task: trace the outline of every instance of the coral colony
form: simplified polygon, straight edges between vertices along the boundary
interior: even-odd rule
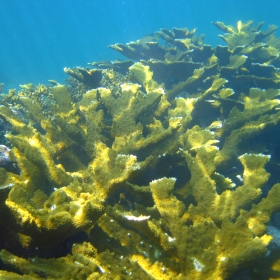
[[[1,264],[0,279],[228,279],[241,272],[251,273],[255,279],[267,279],[280,271],[279,242],[274,242],[279,236],[280,228],[271,222],[280,210],[280,181],[279,176],[280,154],[280,100],[280,39],[274,35],[275,26],[270,26],[267,31],[260,31],[263,23],[253,26],[251,21],[232,27],[220,22],[213,23],[226,34],[220,36],[226,46],[212,47],[203,43],[203,36],[195,36],[195,30],[181,29],[160,29],[152,39],[109,46],[131,60],[93,63],[87,68],[63,69],[69,76],[67,85],[62,85],[53,80],[47,85],[22,84],[20,91],[13,90],[1,94],[0,118],[2,125],[9,128],[1,139],[0,198]],[[5,166],[7,160],[17,166],[10,170]],[[259,269],[260,262],[265,269]]]

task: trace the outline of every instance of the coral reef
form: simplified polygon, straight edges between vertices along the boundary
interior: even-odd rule
[[[90,63],[95,69],[83,68],[63,69],[69,76],[68,85],[61,85],[54,81],[49,85],[21,85],[21,90],[1,94],[0,121],[9,129],[6,133],[7,148],[1,152],[1,157],[12,162],[14,167],[0,166],[0,233],[0,276],[5,279],[233,279],[244,270],[256,279],[268,279],[280,274],[279,257],[279,246],[274,246],[278,232],[275,220],[280,210],[280,182],[278,174],[280,159],[280,102],[279,39],[274,35],[275,25],[261,33],[262,22],[254,28],[251,21],[246,23],[238,22],[236,28],[217,22],[213,24],[227,33],[221,37],[228,46],[211,47],[203,43],[203,36],[197,37],[194,30],[183,29],[161,30],[154,35],[125,45],[117,44],[110,47],[132,60],[125,61]],[[260,272],[259,265],[262,261],[266,268]]]

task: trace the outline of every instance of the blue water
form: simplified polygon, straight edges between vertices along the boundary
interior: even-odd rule
[[[197,34],[206,34],[205,43],[215,45],[224,43],[216,36],[221,32],[210,23],[214,21],[221,21],[234,26],[238,20],[245,21],[252,19],[256,22],[265,21],[264,31],[271,24],[280,25],[279,11],[280,7],[280,1],[272,0],[261,1],[251,0],[184,0],[175,0],[171,1],[165,0],[94,0],[90,1],[80,0],[0,0],[0,32],[1,36],[0,49],[0,83],[5,83],[4,92],[11,88],[15,88],[22,84],[31,82],[35,84],[46,83],[51,78],[63,84],[66,77],[63,71],[63,67],[86,66],[88,62],[104,60],[112,60],[123,57],[107,47],[111,44],[134,41],[161,28],[183,27],[198,28]]]

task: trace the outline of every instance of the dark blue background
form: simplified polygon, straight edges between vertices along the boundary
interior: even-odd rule
[[[46,83],[48,79],[54,79],[63,83],[66,76],[63,71],[63,67],[86,66],[88,62],[103,60],[112,60],[122,57],[112,50],[107,48],[108,44],[123,43],[136,40],[161,28],[183,27],[198,28],[197,34],[206,34],[205,42],[212,45],[224,43],[216,36],[221,32],[210,23],[214,21],[221,21],[234,26],[238,20],[246,21],[252,19],[256,22],[265,21],[264,31],[271,24],[280,25],[279,11],[280,7],[280,1],[272,0],[263,1],[249,0],[188,0],[175,0],[171,1],[163,0],[102,0],[98,1],[72,0],[0,0],[0,32],[1,36],[0,49],[0,82],[5,83],[4,91],[22,84],[31,82],[35,84]]]

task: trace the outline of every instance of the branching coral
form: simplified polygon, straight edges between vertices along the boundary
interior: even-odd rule
[[[228,279],[242,268],[256,269],[258,261],[265,260],[268,266],[275,262],[275,254],[268,255],[269,245],[274,237],[266,229],[272,215],[280,210],[280,184],[276,171],[280,162],[279,139],[279,87],[279,45],[274,34],[275,26],[264,32],[260,32],[261,24],[252,29],[252,22],[238,24],[237,29],[218,22],[216,26],[229,34],[222,37],[229,47],[203,45],[203,37],[195,37],[195,30],[182,29],[162,30],[157,33],[166,44],[162,45],[154,37],[150,43],[143,39],[126,45],[118,44],[110,47],[139,62],[91,63],[99,69],[64,69],[70,75],[69,86],[54,83],[50,86],[23,86],[20,92],[11,91],[1,98],[0,117],[12,127],[7,137],[11,149],[9,157],[18,167],[13,170],[1,168],[0,192],[1,230],[3,237],[1,243],[2,277],[14,277],[15,273],[24,274],[18,278],[39,279],[43,278],[64,279],[187,279]]]

